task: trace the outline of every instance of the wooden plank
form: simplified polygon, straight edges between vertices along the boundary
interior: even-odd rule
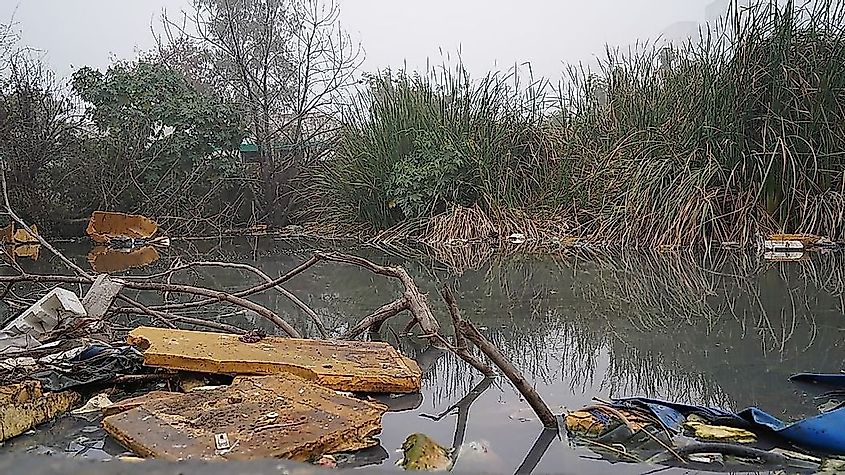
[[[191,392],[174,397],[163,397],[158,394],[134,408],[105,418],[103,424],[108,433],[139,456],[171,460],[208,459],[240,460],[278,458],[305,461],[327,454],[360,450],[378,444],[373,437],[381,432],[381,418],[386,410],[385,406],[345,396],[290,374],[283,374],[269,376],[236,378],[231,386]],[[224,433],[230,449],[220,449],[215,440]]]
[[[421,371],[416,362],[402,355],[387,343],[332,341],[267,337],[255,343],[243,343],[236,335],[144,327],[140,327],[130,332],[127,342],[144,350],[144,363],[148,366],[205,373],[251,375],[290,373],[335,390],[371,393],[411,393],[420,391]]]
[[[73,392],[43,393],[39,382],[33,381],[27,381],[22,383],[3,386],[0,386],[0,441],[4,441],[21,434],[67,411],[80,401],[80,395]]]
[[[83,298],[82,304],[89,318],[102,319],[112,305],[117,296],[123,287],[122,283],[114,281],[106,274],[101,274],[95,280],[92,286]]]

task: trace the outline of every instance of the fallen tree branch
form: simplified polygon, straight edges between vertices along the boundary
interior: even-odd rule
[[[118,294],[117,299],[128,303],[133,306],[137,312],[155,318],[167,327],[176,328],[176,326],[169,320],[178,320],[178,317],[166,313],[153,310],[127,297]]]
[[[345,340],[350,340],[355,338],[370,328],[376,329],[386,320],[404,311],[409,310],[409,305],[405,296],[381,307],[370,315],[364,318],[357,324],[339,338]]]
[[[329,335],[320,317],[310,307],[289,291],[276,283],[274,279],[256,267],[247,264],[212,261],[199,261],[186,264],[170,270],[169,273],[194,267],[216,267],[229,268],[249,271],[263,279],[266,284],[274,284],[271,288],[275,289],[293,303],[310,318],[323,338],[327,339]]]
[[[15,213],[11,206],[8,194],[8,190],[5,171],[6,171],[6,164],[5,160],[0,160],[0,185],[2,185],[2,189],[5,211],[10,217],[10,218],[24,229],[42,245],[59,258],[67,267],[75,272],[79,275],[88,279],[88,283],[93,282],[94,278],[93,276],[71,261],[54,247],[45,239],[34,232],[32,228]]]
[[[459,324],[463,321],[458,306],[452,293],[448,286],[444,285],[442,292],[442,296],[448,307],[452,319],[455,335],[455,346],[450,349],[458,356],[483,374],[489,378],[496,375],[494,370],[474,356],[469,350],[465,337],[459,328]]]
[[[207,288],[177,284],[169,284],[146,282],[130,282],[124,281],[124,287],[135,290],[153,290],[163,292],[170,292],[197,295],[206,297],[219,301],[225,301],[237,306],[247,309],[269,320],[282,330],[289,336],[295,338],[302,338],[296,329],[274,312],[256,303],[228,293]]]
[[[160,321],[167,324],[173,328],[172,322],[176,322],[199,326],[227,333],[238,334],[246,334],[246,330],[220,322],[185,316],[165,313],[149,309],[145,310],[136,308],[122,307],[110,311],[113,313],[132,315],[148,315],[150,311],[161,315]]]
[[[512,383],[533,409],[545,427],[552,428],[558,428],[557,419],[534,388],[530,385],[526,379],[500,351],[482,335],[472,323],[466,320],[458,320],[457,329],[496,365]]]
[[[312,257],[287,273],[271,281],[231,294],[233,297],[244,297],[259,293],[282,284],[290,280],[297,275],[303,272],[312,266],[320,262],[320,258],[313,256]],[[208,299],[176,304],[170,304],[151,307],[155,310],[179,310],[195,308],[217,303],[218,299],[210,298]]]

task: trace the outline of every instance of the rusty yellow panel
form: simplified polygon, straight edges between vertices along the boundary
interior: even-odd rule
[[[150,238],[157,232],[158,226],[156,222],[146,217],[139,215],[130,215],[122,213],[97,211],[93,213],[87,227],[86,232],[95,242],[105,243],[114,238],[125,237],[138,239],[139,238]]]
[[[160,257],[158,252],[153,246],[146,246],[127,252],[110,248],[106,246],[97,246],[89,252],[87,258],[89,263],[94,271],[98,273],[105,274],[120,272],[135,268],[141,268],[157,261]]]
[[[79,394],[72,392],[50,393],[42,394],[40,383],[30,381],[22,383],[4,386],[0,386],[0,441],[4,441],[28,431],[39,424],[47,421],[67,411],[81,400]]]
[[[272,376],[235,378],[231,386],[176,395],[162,399],[158,395],[134,408],[105,418],[102,424],[109,434],[139,456],[170,460],[203,459],[243,460],[277,458],[305,461],[327,454],[360,450],[378,444],[373,437],[381,432],[381,419],[387,408],[381,405],[345,396],[292,375],[284,373]]]
[[[40,241],[35,237],[38,235],[38,227],[34,225],[29,226],[33,233],[31,234],[25,229],[16,227],[14,223],[0,229],[0,241],[10,244],[36,244]]]
[[[204,373],[251,375],[290,373],[335,390],[374,393],[411,393],[420,391],[421,371],[416,362],[402,355],[388,343],[332,341],[267,337],[255,343],[243,343],[237,335],[145,327],[139,327],[129,333],[128,342],[144,350],[144,361],[147,366]]]

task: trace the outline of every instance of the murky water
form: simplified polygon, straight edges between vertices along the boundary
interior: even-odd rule
[[[786,420],[818,413],[818,401],[786,379],[796,372],[838,372],[845,367],[845,304],[845,256],[829,255],[791,263],[765,263],[753,256],[734,254],[706,260],[688,255],[572,255],[486,259],[474,255],[450,256],[446,264],[418,253],[357,249],[353,252],[383,264],[404,265],[428,295],[438,316],[448,315],[436,292],[445,282],[454,288],[465,316],[472,319],[528,377],[555,412],[583,407],[596,398],[647,396],[738,409],[754,405]],[[408,434],[421,431],[446,446],[480,440],[491,450],[487,456],[469,456],[458,461],[455,471],[566,473],[571,474],[644,473],[656,467],[606,462],[586,448],[573,446],[565,438],[547,437],[527,406],[506,380],[487,385],[475,371],[450,355],[427,349],[422,342],[397,336],[407,320],[398,316],[382,336],[419,361],[426,373],[422,399],[406,398],[390,401],[399,411],[386,414],[380,449],[367,453],[382,469],[397,470],[398,449]],[[399,284],[361,269],[333,264],[319,264],[285,286],[319,313],[327,327],[341,330],[401,294]],[[269,240],[182,244],[162,253],[160,262],[140,272],[151,273],[162,271],[178,259],[240,261],[256,265],[272,276],[281,274],[307,258],[315,245]],[[254,277],[231,269],[209,268],[181,273],[181,281],[222,289],[240,289],[259,281]],[[284,316],[306,333],[317,336],[306,317],[279,294],[267,293],[255,299]],[[36,444],[52,446],[44,430],[11,442],[4,450],[19,451]],[[274,330],[258,317],[235,313],[222,319],[230,324]],[[55,432],[75,434],[94,430],[84,421]],[[44,257],[30,266],[33,271],[49,272],[55,263]],[[65,247],[83,265],[87,246]],[[423,417],[439,415],[470,394],[461,407],[439,418]],[[219,308],[214,315],[231,314],[235,309]],[[105,452],[118,450],[107,444]]]

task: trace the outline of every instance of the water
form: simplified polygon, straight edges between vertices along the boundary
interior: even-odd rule
[[[436,316],[447,316],[437,291],[444,283],[454,288],[462,311],[494,341],[535,386],[555,413],[587,406],[596,398],[646,396],[739,409],[754,405],[786,420],[817,414],[819,401],[786,379],[796,372],[838,372],[845,368],[843,302],[845,263],[840,255],[817,255],[805,262],[766,263],[751,255],[731,254],[707,260],[684,254],[517,256],[487,259],[479,255],[440,254],[438,260],[410,249],[402,252],[355,248],[353,252],[381,264],[403,265],[428,295]],[[575,446],[564,438],[544,439],[539,422],[506,380],[487,386],[470,405],[435,421],[420,414],[438,415],[482,383],[482,377],[455,357],[427,349],[420,340],[397,338],[408,317],[399,316],[383,332],[383,338],[419,360],[425,371],[422,401],[406,398],[390,402],[403,410],[385,415],[380,449],[367,453],[380,469],[397,470],[398,449],[409,434],[421,431],[442,444],[481,441],[490,451],[489,456],[460,458],[455,470],[509,473],[534,467],[537,473],[602,474],[644,473],[656,467],[603,461],[588,449]],[[401,296],[399,283],[354,267],[321,263],[285,285],[319,314],[328,328],[342,330],[377,308]],[[159,262],[141,272],[155,274],[177,261],[218,260],[250,263],[275,276],[305,260],[317,246],[296,241],[242,241],[183,243],[163,253]],[[229,290],[240,289],[259,282],[256,277],[231,269],[203,268],[181,273],[176,281]],[[305,316],[279,294],[268,292],[254,299],[278,312],[306,334],[317,335]],[[236,314],[223,319],[232,325],[275,331],[259,317]],[[33,435],[12,441],[4,450],[17,452],[35,444],[51,445]],[[83,266],[88,246],[68,246],[64,249]],[[30,270],[55,273],[57,263],[43,257]],[[213,315],[231,314],[233,309],[219,308]]]

